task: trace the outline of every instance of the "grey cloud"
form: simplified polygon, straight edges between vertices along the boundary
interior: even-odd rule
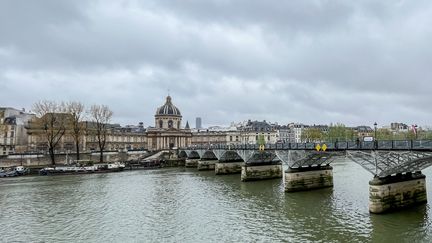
[[[0,6],[0,100],[3,105],[28,107],[40,98],[80,100],[88,104],[105,103],[112,107],[119,122],[152,124],[155,108],[163,103],[169,88],[175,103],[190,122],[196,116],[202,116],[209,125],[251,118],[284,122],[301,121],[312,123],[344,122],[349,124],[378,122],[383,123],[397,120],[426,124],[430,123],[429,105],[432,101],[429,93],[432,81],[429,74],[432,52],[429,44],[432,40],[431,21],[432,4],[427,1],[363,1],[357,2],[333,1],[158,1],[1,1]]]
[[[157,2],[167,11],[176,14],[180,14],[185,18],[194,18],[211,23],[220,22],[227,25],[238,25],[242,26],[257,25],[273,28],[277,28],[278,31],[282,30],[309,31],[323,31],[328,30],[348,18],[353,9],[346,1],[250,1],[246,0],[234,1],[201,1],[197,0],[191,1],[169,1],[163,0]]]

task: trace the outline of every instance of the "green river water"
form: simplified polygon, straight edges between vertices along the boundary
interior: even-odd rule
[[[431,211],[429,204],[394,213],[382,215],[373,215],[368,212],[368,182],[373,176],[351,161],[340,160],[333,163],[334,173],[334,188],[294,193],[284,193],[283,179],[251,182],[240,182],[240,175],[215,176],[213,172],[200,172],[194,169],[175,168],[152,170],[141,170],[102,174],[42,177],[32,176],[12,178],[0,178],[0,242],[432,242]],[[428,169],[422,172],[427,176],[428,198],[432,199],[432,170]]]

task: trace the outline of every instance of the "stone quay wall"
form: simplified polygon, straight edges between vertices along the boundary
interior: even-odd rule
[[[12,154],[14,155],[0,156],[0,167],[4,167],[19,166],[21,165],[31,167],[44,166],[51,165],[50,155],[46,154]],[[145,151],[132,151],[124,152],[112,151],[104,152],[104,162],[114,162],[132,160],[138,160],[142,156],[148,153]],[[70,154],[56,154],[55,159],[56,165],[62,165],[69,164],[73,163],[76,159],[76,153],[72,153]],[[80,160],[91,160],[95,162],[99,161],[100,152],[84,152],[80,154]]]

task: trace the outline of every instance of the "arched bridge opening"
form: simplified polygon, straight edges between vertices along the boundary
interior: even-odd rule
[[[182,159],[186,159],[188,156],[186,152],[186,151],[183,150],[179,152],[178,157]]]
[[[224,153],[223,154],[219,159],[220,162],[244,162],[244,160],[239,155],[237,152],[230,150],[229,150]]]
[[[198,151],[193,150],[191,151],[190,151],[187,158],[190,159],[200,159],[200,155],[199,155]]]
[[[201,157],[201,160],[218,160],[217,156],[215,154],[212,150],[206,150]]]

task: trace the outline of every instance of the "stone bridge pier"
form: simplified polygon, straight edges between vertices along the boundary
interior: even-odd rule
[[[285,192],[291,192],[304,191],[329,187],[333,187],[333,169],[330,164],[339,153],[337,152],[311,151],[291,151],[284,157],[287,157],[286,161],[288,162],[289,167],[285,172]]]
[[[212,150],[208,150],[206,151],[205,151],[201,157],[202,158],[198,161],[197,168],[199,171],[208,170],[215,170],[215,165],[218,160],[218,159]]]
[[[414,173],[408,172],[404,174],[398,174],[382,178],[376,177],[369,182],[369,211],[372,213],[383,213],[407,207],[423,204],[427,202],[426,179],[425,175],[419,171]]]
[[[240,174],[242,170],[242,166],[244,165],[244,160],[239,156],[237,152],[229,150],[228,151],[218,150],[213,151],[215,152],[216,156],[218,156],[219,160],[215,165],[215,174],[217,175],[236,174]]]
[[[187,155],[187,157],[185,161],[185,167],[188,168],[197,168],[198,164],[199,159],[200,161],[200,156],[198,152],[194,150],[190,150],[192,151],[185,151]]]
[[[369,211],[372,213],[384,213],[404,208],[427,203],[426,176],[420,171],[432,165],[432,152],[406,151],[350,151],[346,153],[351,159],[373,174],[374,178],[369,183]]]
[[[244,181],[262,180],[266,179],[283,178],[283,172],[281,160],[277,157],[275,153],[270,152],[266,151],[258,151],[253,153],[249,159],[245,160],[246,162],[243,164],[241,172],[241,180]]]

